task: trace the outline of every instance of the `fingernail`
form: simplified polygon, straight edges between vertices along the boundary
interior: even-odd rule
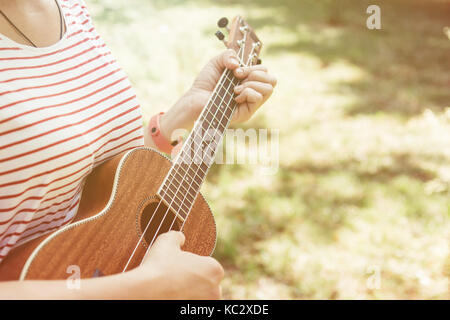
[[[242,75],[244,72],[242,68],[239,68],[236,70],[237,74]]]
[[[238,93],[242,90],[242,85],[239,85],[235,87],[235,92]]]

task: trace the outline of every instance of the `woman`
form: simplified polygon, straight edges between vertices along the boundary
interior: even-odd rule
[[[211,60],[200,73],[189,90],[163,116],[155,115],[149,123],[159,122],[160,135],[156,138],[148,134],[149,128],[143,128],[139,104],[127,78],[96,31],[83,0],[0,0],[0,263],[12,249],[30,240],[70,223],[77,211],[84,179],[95,166],[123,151],[144,145],[167,152],[171,151],[171,136],[175,129],[192,127],[225,68],[232,69],[243,83],[235,89],[238,108],[232,121],[239,122],[247,120],[271,95],[276,79],[262,66],[240,68],[234,52],[229,49]],[[220,282],[223,276],[223,269],[215,259],[181,251],[184,238],[181,232],[169,232],[158,237],[143,266],[122,274],[83,280],[80,290],[68,290],[65,281],[48,281],[0,282],[0,298],[103,298],[208,299],[220,297]]]

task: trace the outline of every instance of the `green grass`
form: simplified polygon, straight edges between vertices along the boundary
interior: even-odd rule
[[[450,255],[450,40],[442,30],[449,25],[450,1],[378,1],[382,14],[382,30],[368,30],[365,25],[368,1],[258,0],[237,1],[137,0],[100,0],[88,2],[99,30],[134,84],[146,118],[157,112],[168,109],[189,86],[200,68],[224,47],[213,36],[217,18],[241,14],[249,20],[264,43],[263,61],[280,81],[272,98],[245,127],[280,129],[280,167],[277,175],[263,176],[256,165],[215,165],[203,190],[216,215],[219,237],[215,255],[227,268],[222,290],[226,298],[257,298],[331,299],[380,298],[391,299],[432,298],[449,299]],[[373,269],[379,274],[380,286],[376,289],[367,284],[373,279]]]

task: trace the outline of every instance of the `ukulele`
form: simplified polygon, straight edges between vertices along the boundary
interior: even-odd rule
[[[139,147],[119,154],[95,168],[84,182],[81,200],[77,214],[71,223],[54,232],[35,239],[12,250],[0,264],[0,280],[55,279],[68,279],[74,267],[78,269],[80,279],[120,273],[137,267],[141,264],[153,243],[159,234],[172,230],[182,231],[186,239],[182,249],[200,255],[211,255],[216,245],[216,226],[211,210],[200,192],[200,188],[212,164],[220,142],[230,122],[236,107],[234,87],[240,83],[231,70],[225,70],[187,139],[173,162],[157,151],[147,147]],[[218,26],[229,31],[229,41],[224,41],[225,35],[219,31],[215,34],[227,47],[236,50],[242,67],[260,63],[258,58],[261,48],[261,43],[251,27],[239,16],[234,18],[229,29],[227,18],[219,19]]]

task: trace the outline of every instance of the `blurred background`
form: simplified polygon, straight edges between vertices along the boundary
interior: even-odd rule
[[[167,110],[190,86],[195,76],[209,59],[223,50],[223,45],[214,36],[217,20],[223,16],[231,18],[240,13],[254,27],[264,44],[262,61],[279,80],[275,94],[244,128],[280,128],[279,151],[279,171],[274,175],[261,175],[257,165],[214,165],[202,190],[216,216],[219,238],[214,255],[227,269],[222,292],[228,299],[449,299],[450,253],[450,1],[280,0],[210,1],[192,0],[86,0],[97,28],[135,85],[145,119],[157,112]],[[381,7],[381,30],[368,30],[366,7],[375,3]]]

